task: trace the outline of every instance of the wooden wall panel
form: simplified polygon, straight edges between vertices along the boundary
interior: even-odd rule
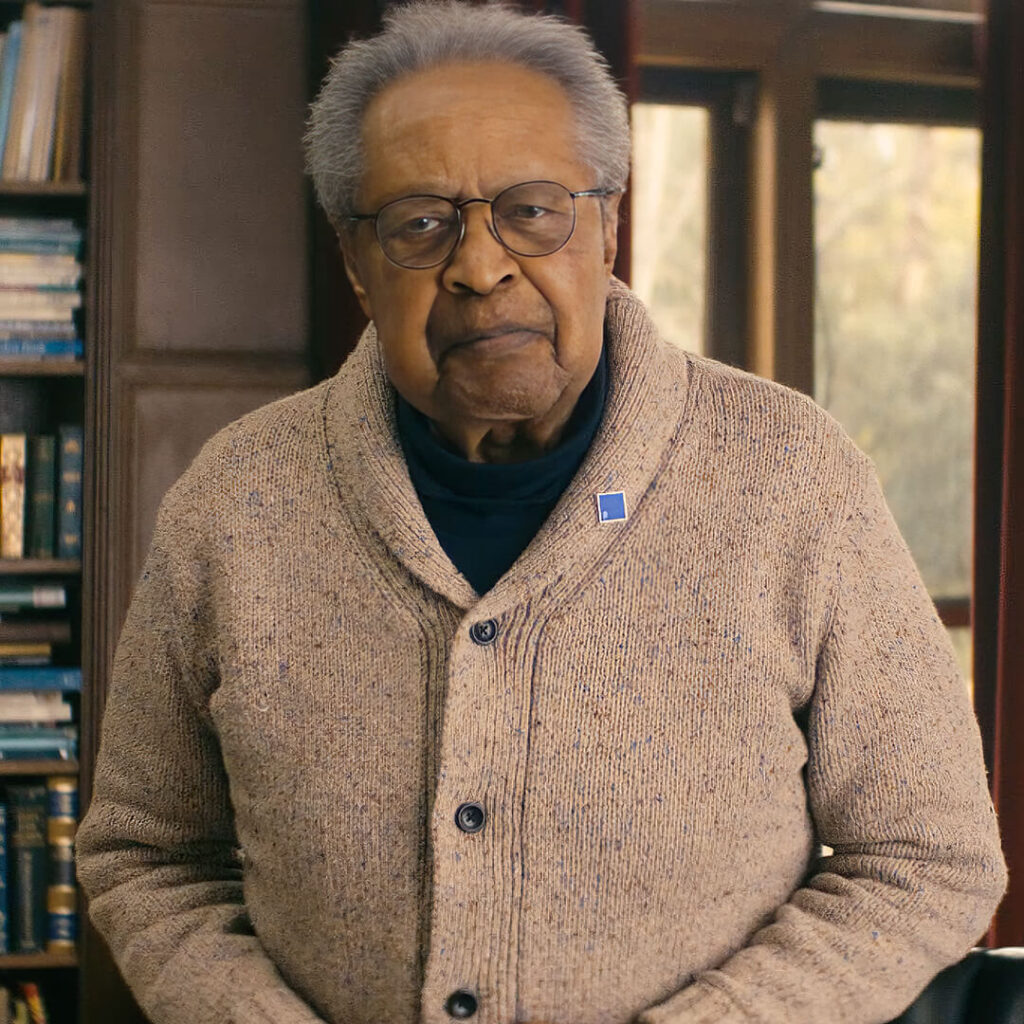
[[[301,140],[306,104],[304,21],[293,8],[253,5],[246,7],[157,3],[138,7],[135,48],[129,57],[138,63],[135,247],[136,348],[193,351],[304,353],[308,335],[308,279],[307,194],[302,172]]]
[[[89,285],[87,305],[89,354],[87,422],[90,431],[83,664],[88,684],[82,698],[81,793],[87,807],[113,652],[162,496],[211,433],[251,409],[309,383],[309,257],[308,192],[302,169],[301,142],[307,98],[308,24],[306,0],[95,0],[90,189]],[[81,950],[81,1024],[144,1024],[101,940],[86,927]]]

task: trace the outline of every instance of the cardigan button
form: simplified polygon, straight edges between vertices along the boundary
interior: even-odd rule
[[[483,646],[491,644],[496,638],[498,634],[498,622],[494,619],[489,619],[476,622],[470,627],[470,636],[474,643]]]
[[[471,992],[464,990],[459,990],[452,993],[446,1001],[445,1008],[450,1016],[461,1019],[474,1015],[477,1009],[477,1000]]]
[[[478,832],[484,827],[486,816],[484,809],[479,803],[462,803],[457,809],[455,815],[455,821],[458,828],[464,832],[472,834]]]

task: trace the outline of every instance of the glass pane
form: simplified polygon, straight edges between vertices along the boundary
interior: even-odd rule
[[[890,505],[934,597],[970,594],[976,275],[978,237],[980,134],[975,128],[824,122],[816,125],[816,141],[822,161],[815,180],[817,277],[816,292],[815,397],[836,416],[875,462]]]
[[[632,178],[632,286],[651,311],[665,339],[698,353],[703,349],[705,309],[708,113],[704,107],[640,103],[633,106],[634,164]]]
[[[970,627],[950,627],[948,631],[952,641],[960,669],[967,683],[968,690],[973,701],[973,654],[972,631]]]

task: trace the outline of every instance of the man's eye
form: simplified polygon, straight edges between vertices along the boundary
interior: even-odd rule
[[[440,230],[445,227],[445,222],[437,217],[423,215],[409,219],[399,225],[397,233],[408,235],[423,235]]]
[[[553,212],[544,207],[536,205],[519,204],[512,208],[505,216],[511,219],[524,221],[540,219]]]

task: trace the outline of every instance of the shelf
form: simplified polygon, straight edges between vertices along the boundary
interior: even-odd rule
[[[0,758],[0,776],[21,775],[70,775],[77,774],[79,767],[78,760],[46,759],[6,759]]]
[[[76,954],[26,953],[24,954],[16,954],[0,955],[0,970],[30,970],[44,968],[75,968],[78,962]]]
[[[9,575],[75,575],[80,573],[82,569],[82,561],[75,559],[46,559],[31,558],[27,559],[0,559],[0,576]]]
[[[82,182],[39,182],[4,180],[0,179],[0,197],[85,197],[88,193],[88,186]]]
[[[52,358],[23,359],[4,356],[0,356],[0,377],[7,376],[84,376],[84,360],[65,360]]]

